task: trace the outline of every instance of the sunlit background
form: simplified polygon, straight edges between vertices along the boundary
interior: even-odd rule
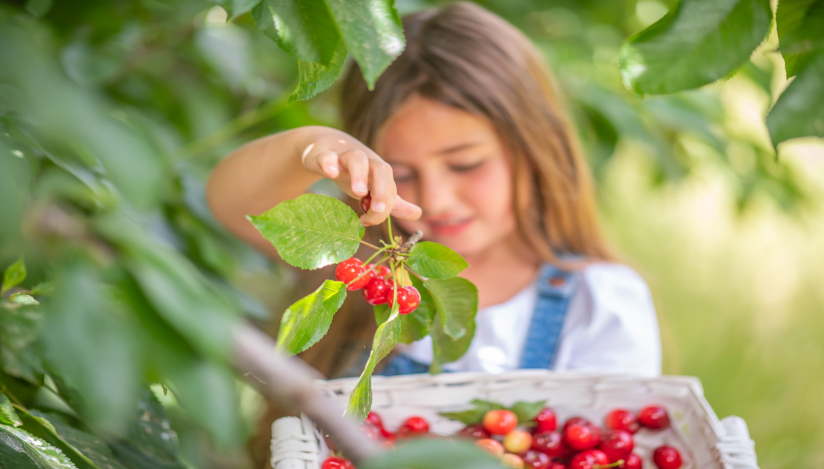
[[[722,83],[667,97],[637,99],[623,88],[618,70],[618,53],[622,40],[658,20],[675,3],[650,0],[501,0],[479,2],[521,28],[543,50],[564,91],[596,174],[602,217],[612,242],[650,284],[661,321],[665,372],[700,377],[708,400],[719,416],[738,415],[748,421],[762,469],[824,467],[824,313],[824,143],[814,139],[790,141],[773,153],[763,119],[774,98],[787,85],[775,37],[760,47],[746,66]],[[70,2],[27,2],[41,50],[84,95],[111,104],[111,115],[134,130],[164,157],[164,182],[146,225],[155,237],[191,258],[205,274],[224,283],[228,295],[263,324],[283,310],[280,293],[289,287],[289,276],[225,233],[210,216],[203,200],[203,184],[212,165],[235,147],[255,137],[307,124],[337,125],[336,88],[307,103],[284,104],[296,83],[297,64],[254,27],[248,13],[227,22],[226,11],[201,0],[105,2],[77,0]],[[216,451],[160,388],[155,389],[179,427],[185,461],[195,467],[245,467],[244,456]],[[73,165],[53,162],[42,162],[49,183],[41,186],[41,196],[65,197],[82,205],[86,194],[65,179]],[[261,400],[245,385],[238,383],[247,434],[261,408]],[[398,0],[402,14],[437,2]],[[21,158],[44,151],[18,141],[15,147]],[[1,249],[4,266],[16,257],[12,249]],[[70,106],[55,96],[54,106]]]

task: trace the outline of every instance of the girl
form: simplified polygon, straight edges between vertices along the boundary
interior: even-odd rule
[[[276,252],[244,217],[262,213],[282,201],[296,197],[321,178],[331,179],[353,200],[372,194],[371,210],[360,218],[366,226],[382,223],[388,215],[407,234],[421,229],[426,239],[447,245],[463,256],[471,266],[461,274],[479,288],[479,308],[474,339],[466,355],[444,369],[498,372],[520,368],[548,368],[554,370],[595,370],[652,375],[660,374],[660,339],[653,304],[645,282],[631,269],[615,262],[598,228],[589,173],[550,76],[536,50],[518,30],[475,4],[456,3],[442,9],[417,13],[404,18],[407,48],[369,91],[354,65],[343,82],[341,105],[344,131],[322,127],[303,127],[256,140],[235,151],[214,169],[207,187],[208,202],[217,218],[234,233],[276,259]],[[375,326],[369,306],[357,298],[336,315],[330,334],[303,356],[330,378],[360,371],[356,359],[365,357]],[[432,359],[431,344],[426,340],[398,349],[383,370],[387,374],[425,372]],[[321,283],[314,278],[302,295]],[[331,277],[331,268],[316,275]]]

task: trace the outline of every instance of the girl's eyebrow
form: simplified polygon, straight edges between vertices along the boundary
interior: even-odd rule
[[[470,142],[468,143],[464,143],[460,144],[450,147],[444,149],[436,152],[436,154],[440,155],[444,155],[454,153],[470,148],[481,145],[481,142]]]

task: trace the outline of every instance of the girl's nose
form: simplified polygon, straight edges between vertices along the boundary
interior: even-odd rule
[[[419,185],[420,205],[425,216],[432,216],[447,212],[455,204],[455,188],[449,178],[438,174],[428,174],[419,176]]]

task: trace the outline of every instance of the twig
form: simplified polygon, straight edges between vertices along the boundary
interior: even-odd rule
[[[413,233],[403,245],[401,249],[402,253],[408,251],[418,242],[419,242],[423,235],[423,232],[420,230],[418,230]]]
[[[235,329],[233,340],[235,363],[241,374],[252,374],[256,379],[249,382],[270,399],[299,410],[316,423],[333,439],[345,456],[357,464],[381,450],[376,444],[367,438],[354,422],[342,416],[343,412],[334,402],[324,397],[313,385],[314,380],[320,378],[319,373],[297,357],[289,358],[276,351],[275,344],[270,337],[250,326],[245,325]]]

